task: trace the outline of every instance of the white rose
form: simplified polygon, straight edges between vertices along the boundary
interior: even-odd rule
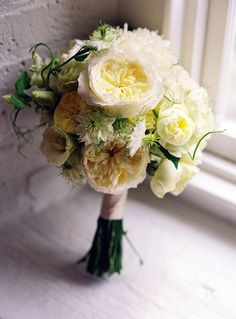
[[[209,106],[208,96],[206,91],[203,87],[199,87],[191,90],[185,99],[185,104],[188,110],[190,116],[194,122],[195,123],[195,127],[194,134],[198,139],[205,134],[205,133],[214,129],[214,124],[213,115],[211,110]]]
[[[163,198],[166,193],[170,192],[174,195],[179,195],[189,183],[193,176],[197,174],[200,169],[196,166],[201,160],[201,152],[196,160],[192,161],[188,154],[182,157],[178,165],[178,169],[175,168],[174,164],[170,161],[166,159],[161,162],[151,181],[151,188],[154,194],[159,198]]]
[[[192,136],[194,129],[194,124],[190,117],[180,108],[175,108],[171,108],[166,110],[161,113],[158,119],[157,126],[157,132],[160,137],[160,143],[164,142],[176,146],[186,145]]]
[[[154,108],[163,96],[162,89],[162,83],[151,63],[148,59],[142,59],[138,56],[130,54],[120,53],[110,53],[110,54],[100,57],[95,58],[89,62],[88,67],[81,72],[79,79],[79,85],[78,89],[79,93],[85,100],[89,104],[100,106],[108,110],[124,116],[128,116],[131,115]]]
[[[153,177],[152,177],[150,185],[153,192],[157,197],[161,198],[165,197],[164,196],[167,192],[171,192],[175,190],[177,179],[177,171],[174,165],[170,160],[164,159],[160,164]]]
[[[180,160],[177,171],[177,175],[178,175],[176,184],[175,188],[171,193],[176,196],[180,194],[189,183],[193,176],[197,174],[199,170],[199,169],[196,165],[196,161],[192,161],[188,154],[186,155]],[[197,161],[200,162],[201,153],[200,153]]]
[[[147,29],[143,28],[139,28],[132,31],[124,30],[124,31],[119,44],[118,43],[118,48],[125,52],[134,52],[139,55],[144,55],[148,57],[149,61],[151,60],[156,67],[161,66],[165,66],[169,67],[177,62],[176,57],[171,53],[170,49],[170,45],[169,41],[163,39],[163,37],[159,36],[156,31],[151,31]]]

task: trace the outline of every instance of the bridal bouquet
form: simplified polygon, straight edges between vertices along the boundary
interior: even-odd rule
[[[57,166],[60,174],[68,181],[74,184],[87,181],[95,191],[105,193],[95,236],[90,250],[83,260],[87,261],[87,271],[99,276],[105,273],[111,274],[122,270],[122,239],[125,234],[122,221],[127,189],[136,187],[146,179],[146,173],[151,176],[150,187],[154,194],[161,199],[168,192],[179,195],[197,172],[207,138],[213,131],[213,119],[206,90],[193,81],[168,48],[170,44],[155,32],[140,28],[129,32],[126,24],[123,28],[116,28],[101,23],[92,33],[88,40],[73,40],[67,50],[56,54],[44,43],[38,43],[31,50],[33,62],[29,70],[22,73],[16,82],[15,92],[4,97],[14,108],[13,126],[20,140],[25,137],[25,133],[17,123],[17,116],[21,110],[34,107],[40,115],[40,125],[47,125],[44,131],[40,148],[50,164]],[[38,53],[40,49],[46,49],[49,55],[44,58]]]

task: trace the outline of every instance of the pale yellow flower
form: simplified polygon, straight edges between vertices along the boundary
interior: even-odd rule
[[[160,113],[157,124],[157,132],[161,139],[160,140],[161,143],[168,143],[175,146],[184,145],[189,141],[193,134],[194,128],[194,124],[192,120],[183,110],[175,108],[170,108]]]
[[[150,185],[153,192],[157,197],[162,198],[163,198],[166,193],[169,192],[174,191],[176,186],[177,180],[177,171],[174,165],[170,160],[164,159],[160,164],[153,177],[152,177]]]
[[[110,53],[107,55],[95,58],[88,64],[88,68],[83,70],[80,75],[78,91],[88,104],[100,106],[108,110],[124,116],[129,116],[154,108],[163,95],[162,88],[162,83],[152,64],[148,59],[141,59],[139,55],[128,54],[124,53]]]
[[[63,165],[73,151],[74,149],[74,145],[72,140],[66,133],[62,132],[59,131],[51,127],[49,127],[44,131],[43,135],[43,139],[41,143],[40,148],[42,152],[47,159],[50,164],[54,165],[59,166]]]
[[[86,104],[82,101],[77,91],[73,91],[65,94],[61,99],[55,111],[54,116],[54,123],[55,127],[62,131],[63,131],[70,134],[76,134],[77,132],[77,118],[81,110],[82,109],[86,108]]]
[[[176,184],[175,189],[171,191],[172,194],[176,196],[180,194],[189,183],[193,177],[194,176],[198,173],[199,169],[197,166],[201,160],[202,154],[200,151],[198,154],[197,160],[193,161],[188,154],[182,157],[179,163],[177,171],[177,180]]]
[[[145,119],[145,123],[146,129],[152,131],[156,130],[157,124],[158,112],[159,114],[157,107],[156,108],[143,114],[143,118]]]
[[[97,191],[114,194],[123,192],[126,189],[135,187],[145,179],[146,173],[146,167],[149,160],[148,152],[144,147],[140,147],[132,158],[130,155],[123,140],[119,139],[115,139],[108,142],[101,148],[93,144],[86,146],[84,154],[84,168],[89,184]]]
[[[175,195],[179,195],[189,183],[192,178],[199,170],[197,166],[201,160],[201,152],[196,160],[192,160],[188,154],[184,156],[180,159],[177,170],[171,161],[166,159],[162,160],[155,173],[151,180],[150,186],[154,194],[159,198],[163,198],[165,194],[169,192]]]

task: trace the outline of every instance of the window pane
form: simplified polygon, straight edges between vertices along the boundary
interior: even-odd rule
[[[231,120],[236,121],[236,35],[235,37],[236,32],[234,32],[234,40],[233,38],[234,43],[233,47],[232,58],[230,64],[229,71],[228,90],[228,102],[227,100],[228,107],[226,117],[227,118]]]

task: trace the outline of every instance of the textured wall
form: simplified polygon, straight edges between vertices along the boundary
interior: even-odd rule
[[[23,70],[28,63],[29,57],[29,47],[38,42],[45,42],[56,48],[65,46],[69,39],[86,36],[100,19],[112,23],[116,23],[118,0],[47,0],[0,0],[0,95],[11,92],[18,73]],[[24,152],[28,159],[24,159],[17,151],[17,142],[9,121],[10,107],[0,100],[0,224],[26,212],[37,212],[41,211],[56,201],[61,200],[71,194],[72,190],[61,178],[57,177],[56,169],[48,166],[38,149],[41,131],[34,133],[32,144],[25,147]],[[26,112],[25,122],[32,127],[37,121],[37,116],[32,112]]]
[[[161,33],[162,29],[163,16],[164,6],[164,0],[119,0],[119,4],[118,8],[119,20],[121,24],[127,22],[134,28],[141,27],[145,27],[150,29],[157,30]]]

